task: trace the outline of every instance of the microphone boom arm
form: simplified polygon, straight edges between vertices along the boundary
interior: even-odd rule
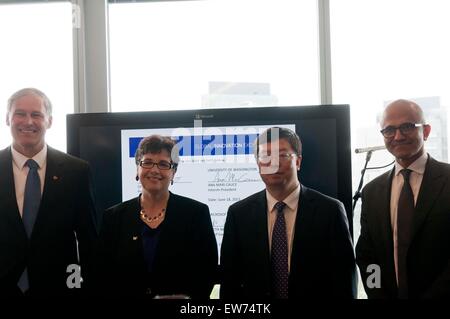
[[[357,202],[361,196],[361,188],[362,190],[364,176],[367,169],[368,162],[370,161],[372,154],[373,150],[369,150],[367,153],[364,167],[361,171],[361,175],[360,182],[358,188],[353,197],[354,203],[353,201],[352,211],[352,215],[354,215],[354,212],[356,205]]]

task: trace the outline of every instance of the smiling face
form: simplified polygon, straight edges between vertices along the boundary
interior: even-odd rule
[[[167,192],[170,184],[173,179],[176,171],[172,168],[167,170],[162,170],[155,165],[151,168],[144,168],[138,165],[138,171],[137,173],[143,189],[148,192],[154,194],[163,194]],[[142,156],[141,161],[157,163],[165,162],[172,163],[171,158],[169,153],[165,150],[161,150],[161,152],[157,153],[147,153]]]
[[[387,138],[385,136],[384,140],[387,150],[394,156],[399,164],[406,168],[424,153],[424,142],[429,136],[431,129],[430,125],[423,125],[425,126],[414,128],[409,134],[403,134],[398,128],[395,132],[394,136]],[[397,127],[405,123],[425,123],[419,106],[411,101],[399,100],[392,103],[386,107],[381,124],[383,129],[384,129],[390,126]]]
[[[18,98],[13,104],[10,111],[7,113],[6,124],[10,126],[13,139],[13,145],[14,149],[26,156],[31,158],[40,151],[41,151],[45,144],[45,138],[46,130],[50,128],[52,123],[52,117],[48,115],[42,98],[36,95],[30,94]]]

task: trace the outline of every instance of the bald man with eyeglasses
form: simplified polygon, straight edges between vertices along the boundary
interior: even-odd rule
[[[397,299],[450,298],[450,165],[435,160],[425,152],[424,142],[428,139],[432,127],[425,121],[422,109],[416,103],[406,100],[396,100],[388,105],[384,111],[381,123],[381,130],[387,150],[395,157],[395,167],[367,184],[362,193],[361,232],[356,249],[357,262],[368,298],[373,299]]]

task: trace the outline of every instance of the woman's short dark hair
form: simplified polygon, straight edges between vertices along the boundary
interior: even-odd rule
[[[151,135],[141,140],[135,154],[135,159],[136,165],[139,165],[141,160],[144,155],[149,153],[156,154],[162,151],[166,151],[169,153],[170,157],[175,169],[177,168],[179,160],[179,155],[178,148],[176,145],[175,141],[170,138],[170,137],[158,135]]]
[[[296,155],[301,156],[302,154],[302,144],[299,136],[293,131],[287,128],[279,127],[273,127],[266,130],[259,135],[255,141],[255,156],[258,156],[259,152],[259,146],[262,144],[271,143],[272,141],[276,141],[281,139],[285,139],[289,143]]]

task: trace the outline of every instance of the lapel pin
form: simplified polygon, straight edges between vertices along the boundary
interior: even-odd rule
[[[133,241],[136,241],[138,238],[138,236],[134,236],[132,237]]]
[[[53,176],[53,180],[56,181],[60,178],[57,176]]]

